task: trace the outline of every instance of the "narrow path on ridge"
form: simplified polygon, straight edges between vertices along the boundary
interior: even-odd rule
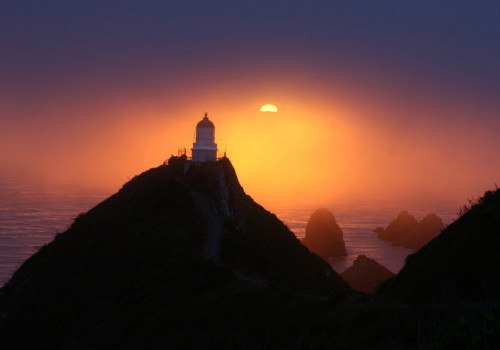
[[[219,254],[221,245],[222,237],[222,223],[216,209],[212,203],[206,198],[198,194],[194,194],[202,210],[206,216],[208,220],[209,227],[208,228],[207,235],[206,254],[207,258],[217,263],[219,262]]]

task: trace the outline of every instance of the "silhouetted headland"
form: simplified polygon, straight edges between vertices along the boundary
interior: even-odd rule
[[[27,260],[0,291],[0,342],[2,349],[61,348],[81,349],[98,348],[121,349],[195,348],[282,349],[323,348],[348,349],[412,349],[441,348],[442,343],[451,349],[499,348],[500,344],[500,254],[500,190],[487,192],[475,205],[428,244],[411,256],[399,274],[383,283],[374,296],[356,292],[320,257],[309,252],[279,220],[246,195],[229,160],[186,163],[186,156],[171,158],[167,164],[147,171],[128,182],[118,192],[76,219],[70,228]],[[355,265],[359,267],[367,258],[359,257]]]
[[[67,231],[58,235],[23,264],[0,291],[0,343],[14,345],[18,348],[49,347],[65,344],[77,344],[79,348],[102,347],[114,348],[173,347],[198,346],[201,337],[217,344],[237,344],[241,338],[258,344],[272,342],[265,333],[267,322],[286,325],[301,324],[301,319],[286,320],[289,306],[309,303],[309,299],[341,301],[351,289],[327,263],[307,250],[284,224],[246,195],[229,160],[225,157],[216,162],[192,163],[186,172],[186,157],[172,157],[166,165],[146,171],[125,184],[120,191],[76,219]],[[251,328],[262,333],[254,339],[248,332]]]

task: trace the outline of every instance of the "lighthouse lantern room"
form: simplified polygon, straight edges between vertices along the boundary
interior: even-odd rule
[[[193,142],[192,155],[192,161],[196,162],[217,161],[217,145],[214,141],[215,131],[215,127],[213,123],[208,119],[208,113],[205,113],[204,118],[197,124],[196,129],[196,136],[194,144]]]

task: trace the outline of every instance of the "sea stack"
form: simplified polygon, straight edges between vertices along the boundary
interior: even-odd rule
[[[305,238],[301,241],[311,252],[315,253],[324,259],[330,257],[347,256],[345,245],[343,238],[343,233],[338,225],[332,212],[325,208],[320,208],[313,213],[307,224]]]
[[[440,234],[444,227],[442,219],[435,214],[427,214],[418,224],[418,225],[411,230],[404,236],[400,238],[393,242],[393,245],[397,246],[401,246],[407,248],[412,249],[416,251],[418,250],[428,243],[434,238]]]
[[[389,241],[394,241],[398,239],[406,234],[410,231],[417,227],[418,223],[414,216],[410,214],[405,210],[401,211],[396,219],[389,224],[385,230],[381,230],[377,229],[378,237],[384,240]]]
[[[390,223],[385,230],[381,227],[379,227],[374,230],[378,235],[378,237],[384,240],[392,241],[394,246],[400,246],[417,251],[432,240],[434,238],[443,230],[444,226],[442,219],[435,214],[429,214],[419,222],[415,218],[406,211],[402,211],[395,220]]]

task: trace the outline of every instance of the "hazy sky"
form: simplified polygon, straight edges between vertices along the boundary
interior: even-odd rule
[[[105,189],[111,193],[136,174],[160,164],[180,147],[191,147],[195,125],[206,110],[216,126],[216,139],[221,150],[226,149],[247,192],[257,200],[289,202],[339,200],[436,200],[449,197],[460,203],[494,186],[500,177],[500,115],[500,1],[491,1],[63,1],[32,1],[0,1],[0,177],[66,189]],[[274,102],[281,110],[276,114],[259,114],[259,106]]]

